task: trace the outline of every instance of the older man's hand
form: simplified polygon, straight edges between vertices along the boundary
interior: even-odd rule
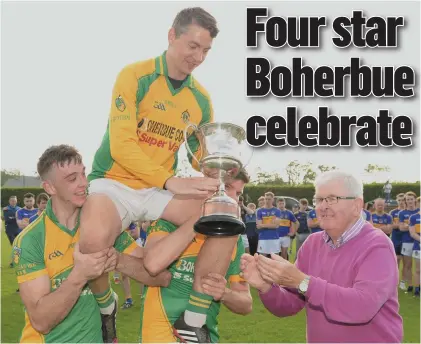
[[[303,281],[306,275],[302,272],[293,264],[279,256],[275,254],[271,254],[271,259],[260,255],[256,257],[257,261],[257,268],[261,275],[263,279],[269,283],[274,283],[284,287],[298,288],[299,284]]]

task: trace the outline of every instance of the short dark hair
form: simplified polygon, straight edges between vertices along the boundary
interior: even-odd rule
[[[39,176],[43,179],[53,166],[53,165],[57,165],[64,166],[64,164],[73,162],[78,164],[82,163],[82,157],[76,148],[68,145],[63,144],[61,145],[50,146],[40,157],[37,165],[37,169]]]
[[[217,25],[216,19],[209,13],[200,7],[192,7],[181,10],[176,16],[172,25],[175,30],[176,38],[187,31],[189,25],[195,24],[209,31],[211,37],[215,38],[219,32]]]
[[[48,203],[49,198],[48,194],[44,193],[41,193],[37,195],[36,202],[38,204],[42,201],[47,201]]]
[[[281,197],[279,197],[277,201],[278,203],[281,202],[285,202],[285,198]]]
[[[240,171],[234,179],[236,180],[240,180],[244,182],[246,184],[250,182],[250,177],[245,169],[241,169]]]
[[[35,195],[31,193],[27,193],[24,195],[24,199],[31,198],[35,198]]]

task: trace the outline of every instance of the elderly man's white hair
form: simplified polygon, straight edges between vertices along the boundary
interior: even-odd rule
[[[363,186],[362,181],[351,174],[343,171],[335,170],[325,172],[321,174],[316,178],[315,183],[315,187],[317,187],[328,183],[332,181],[342,181],[348,191],[348,196],[359,198],[363,198]]]

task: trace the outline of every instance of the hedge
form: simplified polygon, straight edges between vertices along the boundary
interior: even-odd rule
[[[311,202],[314,195],[314,185],[300,185],[295,187],[291,186],[269,185],[249,185],[245,187],[244,194],[247,202],[253,202],[257,204],[257,199],[265,193],[271,191],[277,196],[286,196],[293,197],[298,199],[305,198]],[[376,183],[364,184],[364,197],[365,201],[370,201],[378,197],[384,197],[383,188],[384,184]],[[395,198],[396,194],[412,191],[419,195],[420,195],[420,182],[415,183],[398,183],[392,184],[392,198]]]
[[[257,199],[266,192],[270,191],[279,196],[285,196],[294,197],[298,199],[303,198],[307,198],[310,202],[314,195],[314,189],[313,185],[288,186],[270,185],[247,185],[244,192],[247,202],[257,202]],[[1,204],[3,207],[7,205],[10,196],[14,195],[18,197],[18,204],[23,207],[23,195],[29,192],[32,193],[36,196],[40,193],[45,191],[41,188],[1,188]],[[383,196],[383,184],[378,183],[364,184],[364,197],[367,202],[379,197]],[[399,193],[402,193],[412,191],[419,195],[420,193],[420,182],[415,183],[398,183],[392,184],[392,199]]]

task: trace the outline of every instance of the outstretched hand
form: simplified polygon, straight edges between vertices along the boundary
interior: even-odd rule
[[[241,277],[245,279],[251,286],[257,289],[262,292],[266,292],[271,288],[271,284],[263,279],[257,268],[257,259],[258,255],[251,256],[250,254],[243,254],[240,261]]]
[[[271,259],[261,255],[257,256],[257,269],[264,280],[268,283],[273,283],[284,287],[297,288],[301,282],[305,279],[306,275],[298,269],[295,265],[276,254],[271,254]]]

